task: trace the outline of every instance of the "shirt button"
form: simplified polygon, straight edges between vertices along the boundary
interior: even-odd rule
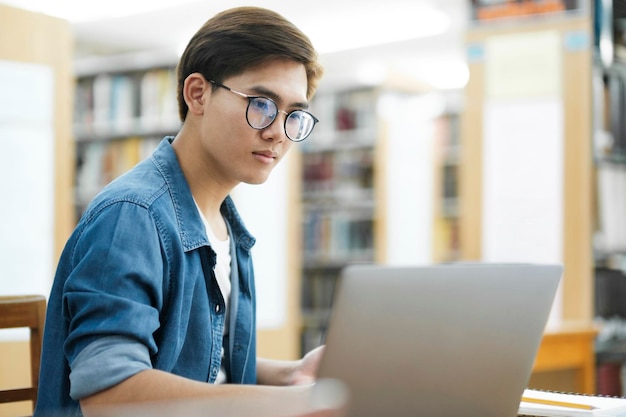
[[[217,313],[221,312],[220,311],[220,306],[218,303],[215,307],[216,314]]]

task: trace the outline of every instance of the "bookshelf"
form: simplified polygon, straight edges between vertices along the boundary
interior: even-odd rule
[[[176,134],[180,126],[177,112],[175,62],[174,57],[156,54],[131,54],[96,59],[92,58],[76,61],[76,90],[74,110],[74,130],[76,141],[75,211],[78,219],[88,203],[100,189],[149,155],[164,136]]]
[[[301,349],[303,353],[321,344],[328,320],[339,273],[346,265],[357,262],[373,263],[375,254],[375,221],[376,206],[374,178],[376,168],[375,153],[378,140],[378,118],[376,106],[380,93],[374,88],[361,88],[343,91],[319,92],[312,102],[312,109],[321,121],[312,136],[299,147],[301,164],[301,221],[302,225],[301,304],[303,323]]]
[[[599,23],[596,35],[592,77],[593,113],[594,207],[594,236],[593,241],[594,267],[594,315],[597,322],[602,325],[596,344],[596,356],[598,371],[598,393],[610,395],[624,395],[626,388],[623,381],[626,359],[624,348],[626,337],[626,312],[622,306],[625,293],[624,280],[626,273],[626,168],[626,124],[624,117],[626,102],[626,55],[624,51],[624,29],[626,25],[626,7],[614,2],[611,6],[603,3],[596,12]]]
[[[433,262],[453,262],[461,259],[461,251],[459,237],[459,233],[461,210],[461,204],[459,196],[459,175],[461,168],[461,159],[462,151],[460,141],[460,116],[462,109],[462,103],[461,92],[455,91],[446,93],[446,105],[445,112],[435,120],[436,133],[434,158],[435,162],[434,180],[434,191],[433,202],[434,206],[433,233]]]
[[[444,201],[443,190],[435,184],[444,177],[435,173],[443,168],[434,157],[439,150],[446,154],[447,161],[452,165],[456,148],[456,108],[448,106],[447,98],[422,87],[399,88],[392,81],[381,85],[319,91],[312,103],[312,110],[321,121],[312,136],[299,147],[301,190],[300,202],[302,259],[300,273],[302,328],[301,333],[302,353],[321,344],[327,327],[333,297],[341,270],[348,265],[358,263],[407,264],[431,264],[436,253],[432,246],[433,241],[441,238],[433,226],[433,218],[440,216],[442,205],[433,200]],[[454,206],[452,191],[447,202]],[[457,173],[453,174],[447,181],[455,181]],[[444,140],[446,145],[438,146]]]
[[[596,58],[593,69],[594,121],[593,148],[595,186],[595,221],[594,254],[596,266],[619,270],[624,268],[623,259],[626,254],[626,222],[623,214],[626,209],[626,123],[623,117],[626,105],[626,61],[617,61],[606,67]]]

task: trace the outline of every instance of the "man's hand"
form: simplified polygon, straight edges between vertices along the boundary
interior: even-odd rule
[[[316,380],[318,371],[324,351],[324,346],[321,346],[309,352],[300,360],[298,365],[294,369],[291,380],[289,385],[298,385],[313,384]]]
[[[257,358],[257,376],[258,384],[263,385],[289,386],[298,385],[309,385],[314,383],[317,377],[317,372],[323,355],[324,347],[320,346],[307,353],[301,360],[291,361],[274,360],[262,358]]]

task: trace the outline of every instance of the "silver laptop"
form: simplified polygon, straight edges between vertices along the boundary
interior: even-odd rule
[[[333,306],[319,378],[337,378],[346,384],[350,393],[348,417],[392,416],[477,417],[512,417],[517,415],[521,395],[526,387],[562,273],[562,267],[557,265],[480,264],[452,264],[424,267],[399,267],[364,265],[347,267],[343,272]]]

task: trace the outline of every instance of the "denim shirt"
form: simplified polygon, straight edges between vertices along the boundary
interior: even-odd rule
[[[256,308],[253,266],[250,251],[255,241],[243,224],[230,197],[223,202],[221,210],[230,231],[232,259],[229,337],[224,341],[224,302],[214,274],[216,256],[209,244],[205,228],[171,144],[172,137],[163,140],[151,157],[111,183],[92,201],[66,245],[60,259],[49,300],[45,327],[38,397],[35,415],[81,415],[78,399],[116,384],[144,369],[154,368],[199,381],[213,382],[218,374],[224,347],[228,382],[256,384]],[[81,352],[96,366],[81,367],[80,375],[71,375],[73,365],[82,361]],[[95,381],[95,387],[70,386],[75,376],[77,381]]]

